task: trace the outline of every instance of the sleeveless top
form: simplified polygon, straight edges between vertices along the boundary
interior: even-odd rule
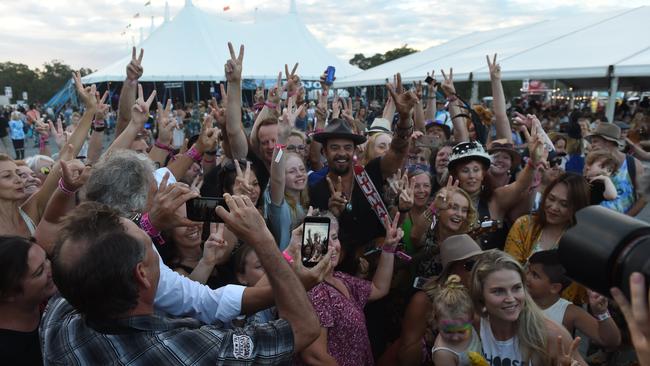
[[[519,343],[517,335],[505,341],[499,341],[494,338],[488,318],[484,317],[481,317],[480,324],[480,336],[482,347],[482,354],[490,366],[513,365],[524,365],[523,361],[524,357],[519,348]],[[532,366],[532,361],[527,364]]]
[[[616,199],[608,201],[606,200],[600,203],[601,206],[614,210],[621,213],[626,213],[634,205],[635,201],[634,186],[628,168],[628,159],[626,158],[623,162],[616,175],[611,177],[612,182],[616,188],[618,195]]]
[[[563,326],[563,320],[567,307],[573,303],[563,298],[559,298],[554,304],[547,308],[543,310],[543,314],[544,313],[546,317],[554,321],[558,324]]]
[[[458,366],[471,366],[468,354],[470,351],[480,353],[481,351],[481,342],[476,331],[473,327],[471,330],[471,340],[469,344],[465,350],[461,352],[458,352],[450,348],[446,347],[434,346],[431,351],[432,357],[434,353],[441,350],[445,350],[450,352],[458,357]]]
[[[36,228],[36,226],[32,220],[26,212],[20,207],[19,206],[18,210],[21,217],[25,223],[27,228],[32,236],[34,235]]]

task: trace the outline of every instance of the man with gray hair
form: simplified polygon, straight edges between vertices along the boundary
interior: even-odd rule
[[[156,189],[153,164],[149,158],[130,150],[115,150],[104,156],[93,168],[93,172],[84,188],[86,200],[102,203],[118,211],[122,217],[128,218],[137,223],[152,237],[157,237],[160,231],[180,226],[189,226],[198,224],[176,214],[175,211],[188,200],[197,196],[187,185],[180,183],[167,185],[165,178],[160,187]],[[241,313],[250,313],[271,305],[272,295],[268,287],[259,288],[228,285],[215,290],[181,275],[167,267],[158,256],[160,271],[160,279],[157,289],[154,304],[157,309],[176,316],[191,316],[208,324],[212,324],[218,321],[227,324]]]

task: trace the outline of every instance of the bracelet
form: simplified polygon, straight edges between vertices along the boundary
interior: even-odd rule
[[[290,264],[292,264],[294,260],[293,259],[286,251],[283,251],[282,254],[285,260]]]
[[[269,108],[272,109],[276,109],[277,107],[278,106],[274,103],[270,102],[265,102],[264,105]]]
[[[154,145],[156,147],[167,151],[170,152],[174,151],[174,150],[170,145],[164,144],[158,141],[156,141]]]
[[[142,230],[143,230],[153,239],[159,244],[164,244],[165,242],[161,235],[161,232],[154,227],[150,220],[149,213],[144,213],[141,217],[139,224]]]
[[[595,315],[594,315],[598,320],[599,321],[603,321],[608,319],[611,318],[611,315],[608,310],[603,313]]]
[[[382,251],[387,253],[392,254],[396,253],[397,249],[397,246],[395,246],[383,245],[381,249]]]
[[[106,127],[104,126],[94,126],[93,129],[94,132],[102,132],[104,131]]]
[[[196,145],[192,145],[192,147],[184,154],[187,156],[191,158],[196,162],[199,163],[202,161],[203,155],[203,154],[198,151],[195,146]]]
[[[409,208],[405,210],[403,210],[398,207],[398,212],[401,213],[405,213],[410,212],[411,208]]]
[[[63,178],[60,178],[58,182],[58,189],[67,195],[74,195],[76,192],[76,190],[71,190],[65,187],[64,183]]]
[[[455,94],[453,94],[446,97],[447,101],[452,102],[457,100],[458,98],[459,97]]]

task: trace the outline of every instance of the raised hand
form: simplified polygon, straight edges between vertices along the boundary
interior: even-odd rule
[[[329,210],[338,218],[344,209],[347,203],[347,199],[343,193],[342,182],[342,178],[339,176],[335,185],[330,178],[326,177],[331,194],[329,199],[328,206]]]
[[[214,97],[212,97],[209,103],[209,113],[216,122],[220,129],[226,129],[226,109],[224,106],[219,106],[219,105]],[[220,84],[221,91],[222,95],[222,101],[227,97],[224,97],[225,90],[224,89],[223,84]],[[224,105],[227,103],[222,103]]]
[[[340,115],[342,116],[351,126],[354,121],[353,112],[352,100],[353,99],[349,98],[347,100],[343,98],[339,98],[343,107],[343,109]]]
[[[49,136],[50,131],[50,127],[49,125],[45,123],[43,118],[41,118],[35,121],[35,127],[37,132],[43,139],[47,139]]]
[[[141,129],[144,128],[144,123],[148,120],[149,116],[149,109],[156,95],[156,91],[155,90],[152,92],[147,100],[144,99],[144,95],[142,85],[138,83],[138,97],[135,103],[132,108],[132,114],[131,119],[134,124]]]
[[[457,94],[456,93],[455,87],[453,81],[453,68],[450,68],[449,75],[448,77],[445,73],[444,70],[441,70],[444,79],[442,83],[441,84],[442,89],[446,96],[449,96]]]
[[[399,223],[400,213],[398,212],[395,216],[391,223],[390,217],[384,217],[384,226],[386,229],[386,236],[384,242],[384,247],[388,247],[395,248],[398,244],[404,234],[402,229],[399,227]]]
[[[275,105],[279,108],[283,91],[282,80],[282,72],[279,72],[277,80],[276,85],[274,88],[269,90],[267,98],[267,101]]]
[[[244,54],[244,45],[240,45],[239,55],[235,55],[232,43],[228,42],[228,46],[230,54],[230,59],[226,61],[224,68],[227,82],[240,82],[242,73],[242,66]]]
[[[650,308],[649,310],[650,297],[645,284],[645,279],[643,274],[636,272],[630,276],[629,282],[631,305],[619,288],[611,288],[611,294],[623,314],[629,329],[631,339],[640,365],[645,366],[650,366]]]
[[[423,86],[422,81],[418,81],[413,83],[413,89],[418,100],[422,100],[423,94]]]
[[[568,349],[565,347],[562,336],[558,336],[557,339],[557,352],[558,350],[557,366],[573,366],[580,365],[580,363],[572,357],[575,351],[576,351],[581,339],[580,337],[576,337],[571,343]]]
[[[76,89],[82,102],[86,105],[87,108],[95,108],[97,104],[96,93],[96,87],[94,84],[89,87],[84,87],[81,81],[81,74],[77,71],[73,73],[73,77]]]
[[[264,81],[262,81],[261,85],[256,87],[256,90],[254,98],[256,104],[257,103],[264,103],[265,101],[265,96],[264,92],[265,88]]]
[[[243,195],[248,196],[252,195],[253,191],[253,187],[250,183],[251,165],[250,161],[246,161],[246,168],[244,172],[242,172],[240,165],[238,161],[233,161],[236,171],[236,175],[235,182],[233,186],[233,193],[236,195]]]
[[[285,64],[285,73],[287,81],[287,86],[286,88],[288,93],[292,95],[298,88],[300,85],[300,78],[296,73],[299,64],[297,63],[296,63],[293,68],[290,74],[289,71],[288,66],[289,65]]]
[[[284,111],[281,119],[280,120],[280,130],[278,134],[279,140],[284,142],[288,137],[291,131],[295,126],[295,122],[297,118],[304,109],[304,105],[300,105],[297,109],[295,106],[296,96],[288,97],[287,107]]]
[[[159,102],[157,104],[158,133],[158,142],[167,145],[171,144],[173,136],[173,131],[177,120],[170,118],[172,102],[169,98],[165,107]]]
[[[491,80],[500,80],[501,78],[501,69],[500,65],[496,62],[497,56],[496,52],[491,63],[489,56],[487,55],[486,54],[486,58],[489,70]]]
[[[190,184],[190,189],[195,192],[199,193],[204,181],[202,173],[200,173],[195,177],[191,185]]]
[[[340,98],[336,93],[332,102],[332,118],[334,119],[339,118],[342,105]]]
[[[438,85],[439,85],[436,80],[434,75],[436,70],[432,70],[431,74],[427,72],[427,77],[431,77],[432,81],[431,82],[427,84],[428,94],[430,98],[435,96],[434,93],[436,93],[438,89]]]
[[[221,223],[210,223],[210,235],[206,241],[204,242],[203,255],[201,259],[210,265],[214,266],[224,264],[229,260],[231,251],[232,249],[224,239],[224,225]]]
[[[515,114],[514,120],[516,124],[522,125],[527,127],[529,131],[532,131],[532,118],[528,118],[533,115],[530,115],[526,116],[518,112],[513,113]]]
[[[451,195],[453,190],[459,186],[460,181],[458,180],[454,181],[453,177],[450,175],[447,182],[446,186],[442,188],[437,192],[433,205],[438,210],[444,210],[450,208]]]
[[[398,210],[402,212],[409,211],[413,207],[414,201],[414,195],[415,181],[407,178],[406,173],[402,181],[402,189],[399,195],[398,202]]]
[[[200,196],[197,192],[192,191],[186,184],[180,183],[172,184],[168,185],[168,181],[170,174],[168,171],[163,177],[155,195],[149,213],[150,220],[153,226],[160,231],[168,230],[175,227],[200,225],[177,214],[177,209],[188,200]]]
[[[400,72],[396,76],[396,85],[394,88],[392,84],[388,83],[387,82],[386,86],[395,105],[395,107],[401,118],[404,119],[409,118],[412,109],[419,100],[416,95],[413,91],[405,91],[402,85],[401,76]]]
[[[389,187],[394,195],[398,195],[401,192],[403,180],[402,177],[406,176],[406,170],[405,170],[403,175],[401,169],[398,169],[393,175],[387,178],[387,180]]]
[[[110,108],[110,105],[105,103],[107,99],[109,94],[108,89],[107,92],[106,90],[100,99],[99,96],[100,95],[96,95],[97,104],[97,109],[95,113],[95,120],[100,121],[104,121],[106,118]]]
[[[207,151],[215,150],[217,144],[218,130],[217,128],[213,127],[213,123],[212,119],[210,115],[207,115],[204,119],[199,137],[194,145],[199,152],[203,153]]]
[[[545,147],[544,134],[545,134],[538,119],[533,115],[528,114],[527,118],[531,121],[532,126],[531,135],[530,139],[528,143],[528,147],[531,160],[534,165],[537,165],[538,163],[546,161],[549,153],[549,150]]]
[[[60,163],[63,183],[66,188],[71,191],[78,191],[87,181],[91,174],[92,166],[86,166],[79,160],[73,160],[67,161],[61,160]]]
[[[143,68],[141,64],[143,58],[144,50],[140,48],[140,54],[136,59],[136,49],[134,46],[132,49],[132,58],[130,62],[126,67],[127,79],[133,83],[137,82],[138,79],[142,76],[143,72]]]

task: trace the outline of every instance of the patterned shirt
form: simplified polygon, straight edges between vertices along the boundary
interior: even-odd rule
[[[282,319],[261,325],[227,330],[215,326],[205,325],[191,318],[173,319],[158,315],[147,315],[116,319],[100,323],[86,321],[62,296],[56,295],[49,302],[44,314],[40,329],[41,347],[45,365],[219,365],[264,365],[287,364],[291,359],[293,351],[293,335],[289,323]]]
[[[634,186],[628,170],[628,159],[625,159],[615,175],[611,179],[617,191],[617,198],[613,200],[603,201],[599,204],[602,206],[616,211],[621,213],[625,213],[631,209],[635,202]],[[630,160],[634,163],[633,159]]]

